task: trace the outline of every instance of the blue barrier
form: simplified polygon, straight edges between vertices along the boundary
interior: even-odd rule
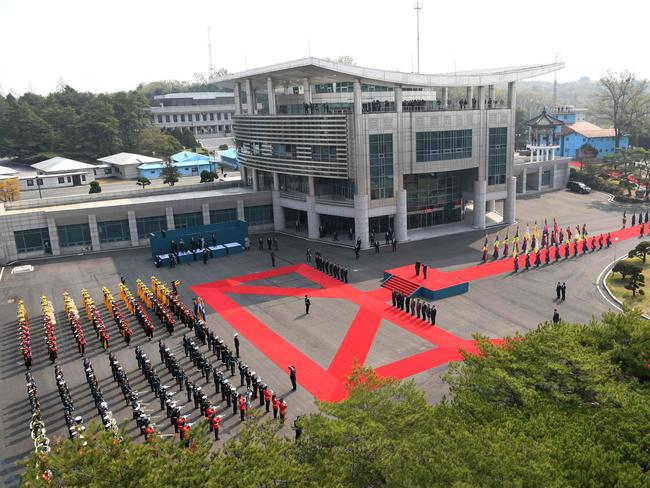
[[[239,244],[240,249],[244,246],[246,237],[248,236],[248,224],[246,221],[233,221],[164,231],[164,237],[162,232],[151,233],[149,237],[152,258],[158,256],[167,255],[171,250],[171,242],[175,241],[180,255],[181,254],[179,244],[182,238],[184,242],[186,253],[189,249],[191,239],[200,240],[202,237],[209,246],[214,247],[212,237],[213,233],[217,244],[223,246],[232,244],[232,252],[238,252],[235,245]],[[194,260],[191,251],[189,253],[189,259]],[[200,254],[196,259],[201,259]]]

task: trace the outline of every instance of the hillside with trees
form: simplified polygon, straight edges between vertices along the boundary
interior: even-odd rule
[[[356,369],[348,380],[349,397],[340,403],[317,403],[315,412],[297,420],[302,434],[296,442],[276,435],[277,423],[258,419],[248,422],[241,434],[215,449],[203,422],[193,425],[188,449],[179,441],[155,439],[150,443],[135,442],[123,432],[117,438],[96,424],[89,429],[86,446],[67,440],[57,441],[48,455],[34,455],[25,462],[24,486],[164,486],[175,487],[200,486],[255,487],[286,486],[315,487],[328,486],[351,487],[502,487],[506,486],[647,487],[650,483],[650,326],[636,310],[618,314],[609,312],[587,324],[545,323],[525,335],[515,337],[498,346],[480,338],[480,355],[465,355],[465,361],[451,364],[446,380],[450,386],[450,398],[431,406],[413,381],[395,381],[377,377],[371,369]],[[45,469],[51,472],[49,483],[40,480]]]

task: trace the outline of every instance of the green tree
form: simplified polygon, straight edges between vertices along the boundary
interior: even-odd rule
[[[101,187],[99,182],[95,180],[91,182],[90,183],[89,194],[97,193],[101,193]]]
[[[77,138],[77,146],[81,155],[86,158],[95,160],[103,156],[109,155],[118,152],[122,146],[122,142],[119,136],[119,122],[115,116],[109,95],[98,95],[87,103],[80,113],[77,126],[78,137]]]
[[[165,161],[164,166],[161,172],[163,179],[163,183],[167,184],[170,186],[174,186],[174,184],[180,180],[180,174],[178,168],[170,161]]]
[[[148,178],[144,177],[139,177],[137,180],[136,184],[144,189],[147,186],[151,184],[151,182]]]
[[[646,258],[650,250],[650,241],[645,241],[638,244],[634,249],[630,250],[628,254],[629,258],[638,258],[642,259],[643,263],[646,263]]]
[[[635,270],[635,268],[639,268],[639,266],[630,261],[626,259],[617,262],[612,269],[612,272],[619,273],[621,274],[623,280]]]
[[[149,106],[147,99],[141,92],[118,92],[111,95],[110,99],[116,119],[118,120],[119,136],[122,143],[122,150],[128,152],[132,152],[136,150],[140,131],[149,125],[149,118],[146,110]]]
[[[46,121],[37,114],[28,103],[22,100],[17,100],[12,97],[7,99],[0,123],[0,134],[2,134],[2,152],[1,156],[22,158],[46,152],[50,150],[52,139],[52,132]]]
[[[206,182],[213,182],[215,178],[215,174],[212,172],[205,170],[200,173],[200,181],[201,183]]]
[[[194,135],[188,128],[183,128],[181,135],[181,139],[179,139],[184,148],[196,148],[199,144]]]
[[[163,158],[167,158],[183,149],[179,141],[171,135],[164,132],[157,128],[145,128],[139,133],[138,148],[138,153]]]
[[[628,282],[624,287],[632,292],[634,298],[637,292],[642,295],[644,294],[643,288],[645,285],[645,281],[644,276],[640,267],[636,267],[638,268],[633,269],[628,278]]]
[[[226,150],[228,149],[228,145],[226,144],[220,144],[218,147],[219,150],[221,151]]]

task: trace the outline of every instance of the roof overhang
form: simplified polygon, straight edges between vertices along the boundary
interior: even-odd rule
[[[557,71],[566,67],[563,62],[512,67],[433,74],[409,73],[368,68],[338,63],[318,58],[311,57],[248,70],[211,79],[211,83],[224,88],[233,88],[235,83],[250,80],[256,87],[266,87],[267,78],[272,77],[276,84],[289,84],[309,77],[310,83],[327,83],[359,80],[363,83],[390,85],[400,85],[408,87],[454,87],[490,85],[528,79]]]

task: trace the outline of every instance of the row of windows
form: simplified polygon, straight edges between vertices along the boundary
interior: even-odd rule
[[[164,118],[165,122],[171,122],[173,119],[173,122],[187,122],[192,122],[192,114],[173,114],[171,115],[157,115],[157,119],[158,123],[162,123]],[[222,120],[222,112],[210,113],[194,114],[194,121],[198,122],[202,120],[203,121],[213,121],[217,120],[218,121]],[[225,112],[223,115],[223,120],[227,120],[232,119],[233,113]]]
[[[129,241],[131,237],[130,235],[129,220],[117,220],[115,221],[106,221],[97,223],[100,243],[120,242],[125,241]]]
[[[90,246],[91,244],[90,230],[88,224],[70,224],[72,225],[57,226],[57,231],[59,239],[59,243],[60,247]]]
[[[488,185],[505,184],[506,179],[507,157],[507,127],[489,128],[488,156]]]
[[[39,228],[37,229],[33,229],[21,231],[15,231],[14,234],[16,245],[18,253],[23,253],[35,251],[42,251],[51,252],[51,249],[49,239],[49,233],[47,228]]]
[[[463,130],[437,131],[435,132],[418,132],[416,135],[416,162],[422,162],[435,161],[468,158],[472,156],[472,129],[465,129]]]
[[[352,93],[354,89],[354,85],[353,82],[339,82],[335,83],[316,84],[314,87],[316,93]],[[380,85],[366,84],[361,84],[361,92],[392,92],[394,87]]]
[[[393,197],[393,147],[392,134],[375,134],[369,136],[370,190],[370,199],[376,199],[389,198]]]
[[[259,225],[273,223],[273,209],[272,205],[263,205],[261,206],[257,206],[245,207],[244,211],[245,215],[245,220],[251,225]]]

